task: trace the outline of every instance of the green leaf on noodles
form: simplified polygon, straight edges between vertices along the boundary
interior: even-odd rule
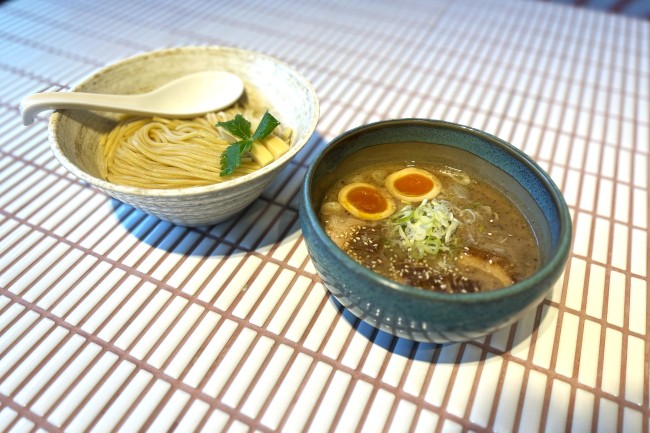
[[[218,122],[216,126],[225,128],[231,135],[241,138],[241,140],[228,146],[221,156],[220,167],[221,168],[220,175],[224,176],[232,174],[237,167],[241,164],[241,159],[242,155],[250,151],[254,140],[261,140],[270,134],[281,123],[266,111],[254,133],[255,134],[251,134],[251,123],[240,114],[237,114],[234,119],[224,122]]]
[[[269,112],[265,112],[255,132],[251,138],[254,140],[260,140],[264,138],[272,132],[280,123],[279,121],[272,116]]]
[[[232,174],[235,168],[240,165],[241,161],[241,157],[240,144],[243,142],[240,142],[229,145],[226,149],[221,155],[221,168],[220,175],[224,176]]]
[[[231,134],[243,140],[251,139],[251,125],[249,121],[244,118],[241,114],[237,114],[234,119],[224,122],[218,122],[217,125],[222,127],[228,131]]]
[[[251,149],[253,141],[252,139],[247,139],[249,140],[244,140],[237,143],[239,146],[240,155],[249,152]]]

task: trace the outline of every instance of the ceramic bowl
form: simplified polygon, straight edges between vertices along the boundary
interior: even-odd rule
[[[204,46],[165,49],[136,55],[101,69],[79,83],[72,91],[103,93],[128,94],[147,92],[185,74],[209,70],[224,70],[235,73],[243,80],[247,101],[265,107],[271,107],[274,117],[294,129],[293,142],[289,151],[271,164],[245,176],[214,185],[177,189],[146,189],[111,183],[100,177],[97,162],[100,136],[108,131],[115,125],[118,115],[113,113],[72,110],[57,111],[50,117],[49,134],[52,149],[57,159],[73,174],[119,200],[163,220],[181,225],[192,226],[213,224],[231,218],[255,200],[306,143],[314,131],[319,117],[319,105],[317,95],[308,81],[289,65],[263,54],[234,48]]]
[[[419,341],[440,343],[464,341],[483,336],[515,322],[541,303],[563,271],[569,254],[572,227],[568,208],[560,192],[548,175],[532,160],[518,149],[498,138],[478,130],[447,122],[421,119],[387,120],[359,127],[334,139],[317,158],[308,170],[301,189],[300,221],[310,256],[324,284],[335,298],[356,316],[377,328],[397,336]],[[487,180],[511,198],[527,217],[537,238],[541,257],[541,266],[532,276],[511,286],[491,291],[462,294],[453,294],[428,291],[394,282],[371,271],[354,261],[328,237],[319,221],[318,210],[325,192],[338,176],[361,162],[377,162],[417,160],[418,153],[426,157],[433,154],[445,158],[454,148],[467,151],[462,163],[475,175]]]

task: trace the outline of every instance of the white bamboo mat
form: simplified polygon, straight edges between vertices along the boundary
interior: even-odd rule
[[[485,0],[325,1],[152,1],[14,0],[0,3],[0,432],[202,431],[527,432],[636,432],[649,430],[648,166],[650,119],[650,21],[542,2]],[[574,219],[574,244],[566,272],[551,295],[535,313],[501,332],[464,344],[432,345],[397,339],[358,321],[329,297],[310,262],[298,225],[297,193],[308,164],[330,139],[351,128],[371,121],[404,117],[436,118],[466,124],[493,133],[524,150],[548,170],[565,195]],[[152,49],[190,44],[230,45],[264,52],[292,64],[312,81],[320,97],[322,116],[315,135],[294,163],[238,220],[207,228],[189,229],[166,224],[109,198],[65,172],[49,151],[45,114],[32,127],[23,127],[17,109],[22,96],[38,91],[66,89],[97,68],[121,58]]]

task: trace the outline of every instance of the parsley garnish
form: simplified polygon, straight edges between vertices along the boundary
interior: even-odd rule
[[[233,173],[235,169],[241,164],[241,159],[242,155],[250,151],[254,140],[261,140],[270,134],[270,133],[281,123],[266,111],[254,133],[251,132],[251,123],[240,114],[237,114],[234,119],[224,122],[218,122],[217,125],[222,127],[227,130],[230,134],[241,140],[228,146],[221,156],[220,166],[221,170],[220,175],[225,176]]]

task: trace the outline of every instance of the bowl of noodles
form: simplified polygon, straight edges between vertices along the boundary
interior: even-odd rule
[[[395,119],[361,126],[336,137],[311,164],[306,174],[300,195],[300,223],[310,256],[324,284],[336,300],[358,318],[383,331],[411,340],[439,343],[466,341],[483,336],[514,323],[534,310],[548,294],[564,270],[570,249],[572,226],[569,211],[562,194],[550,178],[535,162],[513,145],[482,131],[448,122],[425,119]]]
[[[153,117],[134,117],[116,113],[76,110],[61,110],[53,112],[49,124],[49,137],[53,153],[63,166],[79,178],[119,200],[163,220],[186,226],[211,225],[232,218],[253,202],[304,146],[315,130],[319,115],[319,101],[309,81],[292,67],[270,56],[238,48],[209,46],[191,46],[157,50],[136,55],[105,67],[82,80],[72,91],[96,93],[133,94],[148,92],[174,79],[196,72],[220,70],[236,74],[244,82],[244,93],[233,106],[192,119],[169,119]],[[240,149],[233,163],[231,150]],[[246,138],[263,130],[258,139]],[[243,125],[249,131],[239,136]],[[237,146],[245,141],[248,147]]]

